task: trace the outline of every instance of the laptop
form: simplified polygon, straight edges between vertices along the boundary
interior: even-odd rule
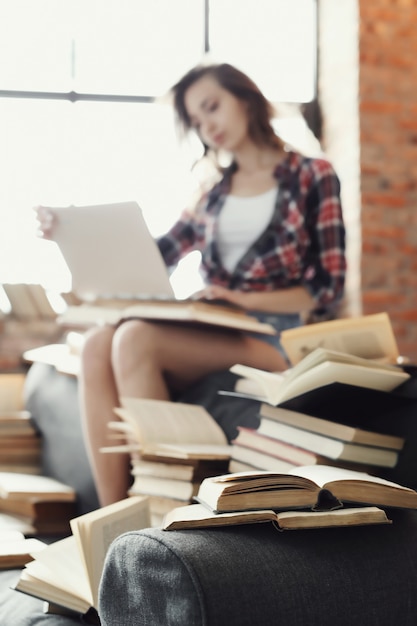
[[[99,299],[174,299],[174,293],[165,264],[155,241],[148,229],[139,205],[134,201],[116,203],[84,206],[72,206],[52,209],[57,217],[57,223],[54,233],[54,239],[57,243],[72,276],[72,291],[80,298],[87,301],[93,301]]]

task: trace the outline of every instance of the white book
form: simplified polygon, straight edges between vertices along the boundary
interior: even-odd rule
[[[252,383],[256,383],[258,390],[258,397],[273,405],[277,405],[312,390],[334,383],[342,383],[358,387],[390,392],[404,382],[411,376],[396,366],[378,363],[350,355],[318,348],[292,368],[282,373],[270,372],[239,364],[232,366],[231,371],[251,381],[251,392],[255,391]],[[239,390],[244,391],[244,382],[239,382]]]

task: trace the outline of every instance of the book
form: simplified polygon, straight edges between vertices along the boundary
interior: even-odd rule
[[[15,472],[0,472],[0,504],[6,500],[13,501],[27,500],[32,501],[74,502],[76,498],[75,490],[71,487],[54,478],[40,475],[19,473]]]
[[[24,396],[25,374],[21,372],[0,373],[0,412],[5,413],[11,411],[24,411]]]
[[[71,331],[66,334],[65,342],[44,345],[29,349],[23,352],[23,360],[29,363],[39,362],[54,366],[58,372],[67,374],[73,376],[79,375],[81,360],[80,358],[85,338],[84,334],[79,332]]]
[[[22,532],[14,530],[8,531],[0,531],[0,569],[9,569],[22,567],[27,563],[33,560],[33,555],[44,549],[47,545],[38,539],[34,538],[26,538]]]
[[[133,484],[129,489],[129,495],[149,495],[162,496],[179,500],[190,502],[197,493],[200,483],[199,481],[194,481],[156,476],[141,476],[136,478]]]
[[[37,501],[33,499],[16,499],[0,498],[0,515],[8,515],[14,517],[18,517],[21,522],[32,529],[33,534],[40,535],[61,535],[68,534],[70,527],[69,522],[76,514],[76,501]]]
[[[266,419],[279,422],[311,432],[327,436],[347,442],[362,444],[387,448],[399,451],[403,448],[405,441],[403,437],[382,432],[378,432],[362,428],[356,425],[359,421],[353,414],[350,420],[341,419],[337,410],[334,411],[334,419],[326,419],[315,417],[305,413],[289,410],[279,406],[275,407],[265,403],[261,403],[259,413],[261,422]],[[385,427],[385,423],[381,422],[381,428]]]
[[[260,469],[264,469],[245,462],[241,461],[231,458],[229,464],[229,473],[252,472]],[[289,470],[284,470],[287,471]]]
[[[196,498],[199,503],[216,512],[225,512],[262,509],[278,509],[282,510],[298,508],[321,510],[342,508],[344,504],[357,504],[386,507],[417,508],[417,492],[410,488],[404,487],[396,483],[362,472],[326,465],[312,465],[293,468],[286,473],[262,472],[252,472],[236,474],[229,474],[205,479],[201,484]]]
[[[131,473],[134,478],[138,478],[150,476],[196,482],[201,482],[202,479],[211,475],[223,474],[227,471],[229,458],[228,456],[224,459],[212,459],[186,458],[182,459],[168,454],[164,455],[160,453],[159,455],[143,455],[138,459],[133,459]]]
[[[0,540],[4,538],[5,533],[13,532],[17,532],[21,535],[36,535],[36,530],[32,524],[24,517],[19,515],[13,515],[6,513],[0,511]]]
[[[24,361],[31,363],[42,363],[54,366],[58,372],[76,377],[79,374],[81,365],[80,355],[72,352],[70,347],[65,343],[58,343],[56,344],[49,344],[24,351],[22,356]]]
[[[166,497],[164,496],[149,495],[147,496],[151,513],[151,516],[155,515],[159,516],[159,523],[161,522],[166,513],[177,507],[184,505],[184,503],[175,498]]]
[[[31,415],[29,411],[24,409],[11,409],[7,410],[0,410],[0,438],[17,436],[15,437],[36,436],[36,431],[31,419]]]
[[[377,314],[332,320],[303,326],[282,331],[280,338],[281,343],[292,365],[295,365],[318,347],[351,354],[368,359],[377,359],[396,364],[400,355],[395,337],[388,314],[384,312]]]
[[[242,377],[237,383],[236,390],[244,391],[245,379],[251,380],[248,394],[272,405],[277,405],[313,390],[318,389],[337,382],[354,387],[360,387],[373,390],[389,392],[395,389],[410,378],[410,374],[393,365],[378,363],[358,357],[321,348],[317,348],[296,365],[282,373],[270,372],[244,365],[236,364],[230,368],[232,372]],[[254,395],[253,390],[255,383],[259,392]]]
[[[272,510],[239,511],[228,513],[216,513],[199,504],[192,504],[173,509],[166,514],[163,521],[162,528],[166,531],[201,528],[207,528],[245,524],[272,522],[278,530],[288,530],[322,528],[375,524],[391,524],[384,510],[377,507],[358,507],[326,511],[283,511],[279,512]]]
[[[15,586],[16,590],[65,608],[78,614],[84,614],[98,607],[98,590],[106,554],[111,542],[122,533],[149,527],[149,511],[147,498],[131,497],[72,519],[71,524],[72,535],[51,544],[39,552],[30,554],[35,559],[27,564]]]
[[[311,452],[322,457],[336,461],[342,461],[367,465],[371,466],[393,468],[397,463],[399,454],[397,450],[347,442],[324,435],[301,429],[297,427],[271,420],[262,419],[258,428],[258,433]],[[302,452],[298,452],[298,458],[302,457]],[[294,456],[297,451],[293,451]]]
[[[21,520],[32,526],[36,534],[41,535],[55,534],[60,535],[68,534],[70,520],[76,513],[76,494],[74,489],[55,479],[36,474],[13,472],[0,472],[0,513],[20,516]]]
[[[46,291],[42,285],[30,283],[25,285],[33,301],[38,312],[39,317],[43,319],[51,320],[55,320],[57,317],[57,313],[51,303],[49,299]]]
[[[121,300],[102,300],[93,304],[83,303],[77,306],[70,306],[58,317],[58,321],[61,325],[73,327],[86,327],[103,323],[115,325],[124,320],[135,318],[162,322],[177,323],[191,325],[201,325],[208,328],[215,327],[236,331],[246,331],[257,332],[272,335],[277,333],[270,324],[260,322],[254,317],[247,314],[242,310],[232,305],[220,304],[210,301],[195,300],[191,299],[181,300],[166,299],[162,300],[147,300],[143,298],[128,302]]]
[[[11,314],[18,319],[29,320],[34,320],[40,317],[38,308],[26,284],[21,283],[11,284],[13,283],[7,284],[1,284],[10,303],[11,309]]]
[[[283,440],[266,435],[258,430],[239,427],[237,436],[232,443],[231,458],[251,465],[255,468],[273,471],[284,472],[296,466],[304,465],[329,464],[373,473],[371,464],[358,462],[342,459],[335,459],[327,456],[323,453],[317,452],[288,443]]]
[[[251,469],[257,469],[268,470],[272,472],[286,472],[296,466],[297,464],[290,461],[287,455],[287,459],[279,457],[275,454],[270,454],[261,450],[257,450],[252,447],[242,445],[238,443],[234,443],[232,447],[232,454],[229,465],[229,472],[241,470],[231,470],[230,468],[232,461],[236,462],[243,463]]]
[[[206,409],[199,405],[176,402],[146,399],[121,397],[121,406],[114,409],[115,414],[123,420],[120,424],[125,433],[127,427],[131,442],[139,444],[142,453],[153,453],[170,454],[187,455],[187,445],[190,454],[202,458],[206,450],[209,458],[226,458],[230,455],[230,451],[225,433]]]

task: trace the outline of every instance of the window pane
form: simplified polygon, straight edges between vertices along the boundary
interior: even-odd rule
[[[154,95],[165,93],[166,88],[200,59],[203,53],[204,15],[202,0],[112,0],[93,2],[79,0],[78,17],[75,24],[75,84],[77,91]]]
[[[65,265],[54,243],[40,240],[35,236],[36,224],[32,207],[38,204],[53,205],[88,204],[136,199],[142,208],[151,231],[156,235],[165,231],[175,219],[193,191],[194,182],[190,174],[192,155],[187,145],[179,146],[174,128],[171,109],[167,106],[84,102],[74,104],[58,101],[39,101],[3,99],[0,103],[0,134],[5,140],[0,143],[0,165],[4,182],[0,187],[0,282],[32,281],[67,290],[69,278]]]
[[[203,53],[204,17],[203,0],[105,0],[0,0],[0,89],[52,91],[66,91],[73,90],[86,92],[158,95],[200,59]]]
[[[0,0],[0,89],[13,90],[27,90],[64,91],[71,89],[71,59],[72,23],[72,3],[65,0]]]
[[[278,102],[307,102],[313,100],[315,93],[316,39],[316,0],[246,0],[237,4],[235,0],[210,0],[210,45],[213,57],[217,60],[226,61],[236,65],[251,76],[270,100]]]

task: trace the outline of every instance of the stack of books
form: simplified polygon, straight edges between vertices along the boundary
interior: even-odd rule
[[[228,471],[229,454],[219,453],[216,459],[216,453],[208,451],[205,456],[203,451],[182,449],[179,445],[176,451],[162,451],[158,454],[145,454],[136,459],[132,459],[132,470],[133,482],[129,491],[129,496],[148,495],[152,526],[160,526],[166,514],[172,509],[185,504],[191,503],[199,488],[201,483],[205,478],[223,474]]]
[[[256,429],[240,428],[237,436],[232,443],[230,468],[231,472],[244,471],[256,469],[284,472],[302,465],[333,465],[372,472],[379,468],[393,468],[397,463],[399,454],[405,442],[403,437],[364,429],[337,419],[337,412],[334,420],[329,420],[263,403],[260,407],[260,426]]]
[[[69,533],[69,522],[76,512],[76,493],[72,488],[55,479],[39,475],[10,472],[0,472],[0,536],[2,531],[17,530],[26,535],[64,535]]]
[[[114,438],[123,439],[123,444],[103,447],[102,452],[119,453],[129,453],[131,463],[132,482],[129,492],[129,496],[148,495],[152,526],[159,526],[168,511],[182,504],[191,503],[203,479],[227,472],[230,458],[230,446],[223,431],[208,412],[201,406],[176,402],[131,398],[121,398],[121,407],[114,409],[119,421],[110,421],[109,428]]]
[[[399,454],[404,444],[404,438],[394,435],[392,420],[383,416],[391,409],[408,401],[407,396],[395,393],[396,389],[409,379],[410,375],[397,366],[323,348],[316,348],[293,367],[282,373],[273,373],[240,365],[233,366],[231,370],[241,376],[237,383],[237,393],[251,394],[261,400],[259,415],[260,423],[256,430],[241,428],[232,444],[230,472],[260,469],[284,472],[300,465],[324,464],[373,471],[378,468],[393,468],[397,463]]]
[[[25,381],[25,374],[21,372],[0,373],[0,471],[7,472],[19,472],[36,474],[40,472],[41,462],[41,440],[32,422],[30,413],[24,409],[24,396],[23,392]]]
[[[186,529],[265,522],[271,522],[280,530],[391,523],[384,508],[395,507],[417,509],[417,491],[366,473],[326,465],[314,465],[298,467],[285,473],[263,472],[252,472],[231,474],[205,479],[201,485],[196,498],[199,503],[180,507],[168,513],[162,527],[167,530]]]

